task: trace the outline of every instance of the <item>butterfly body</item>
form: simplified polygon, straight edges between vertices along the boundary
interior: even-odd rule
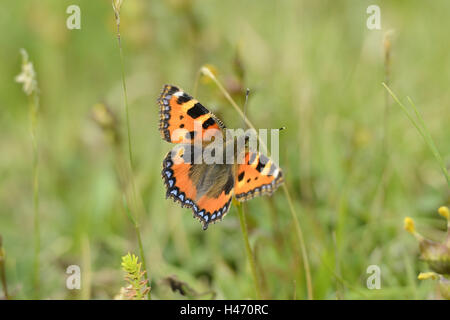
[[[248,200],[258,195],[271,194],[283,181],[283,176],[280,168],[268,158],[256,151],[251,151],[246,148],[232,148],[232,161],[241,158],[243,162],[227,161],[216,163],[209,163],[203,160],[205,152],[212,143],[218,132],[223,133],[226,125],[196,100],[176,86],[165,85],[158,101],[160,108],[160,132],[163,139],[176,144],[173,150],[167,154],[163,162],[162,176],[167,189],[166,196],[180,203],[182,207],[192,208],[195,218],[199,219],[203,225],[203,229],[207,229],[209,223],[223,219],[230,207],[233,195],[239,201]],[[229,144],[236,141],[223,139],[224,143],[214,150],[213,155],[222,154],[222,159],[230,160],[227,154]]]

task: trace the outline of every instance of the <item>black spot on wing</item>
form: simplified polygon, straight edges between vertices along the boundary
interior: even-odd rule
[[[260,172],[263,170],[266,164],[266,163],[261,162],[263,161],[258,161],[258,164],[256,168],[257,171]]]
[[[213,118],[211,117],[209,118],[205,121],[204,121],[202,125],[203,129],[207,129],[210,126],[215,124],[215,122]]]
[[[202,105],[199,103],[197,103],[187,111],[187,114],[194,119],[195,119],[201,116],[202,115],[209,113],[209,111]]]
[[[192,98],[192,97],[185,93],[182,94],[182,95],[178,97],[177,102],[178,104],[182,104],[187,102],[193,99]]]
[[[244,177],[245,173],[244,171],[242,172],[238,175],[238,181],[242,181]]]
[[[180,91],[178,87],[172,86],[170,86],[170,88],[167,93],[168,95],[172,95],[177,92]]]

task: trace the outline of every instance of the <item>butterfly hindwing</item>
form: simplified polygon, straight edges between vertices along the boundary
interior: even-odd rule
[[[160,109],[160,117],[159,128],[162,138],[168,142],[177,143],[189,143],[202,136],[205,140],[207,133],[207,129],[216,129],[220,130],[225,127],[223,123],[206,108],[195,99],[176,86],[169,85],[165,85],[158,101]],[[214,130],[210,130],[210,135]]]
[[[169,197],[187,207],[192,208],[195,218],[199,219],[203,225],[203,229],[207,229],[209,223],[222,219],[226,214],[230,207],[234,184],[233,170],[231,165],[217,165],[195,164],[196,151],[201,151],[193,145],[181,144],[168,153],[163,162],[163,167],[162,174],[167,190],[166,197]]]
[[[235,184],[235,190],[234,190],[236,199],[240,201],[245,201],[260,195],[271,195],[283,181],[283,175],[281,169],[270,159],[258,152],[247,151],[244,158],[246,162],[237,165],[237,168]]]

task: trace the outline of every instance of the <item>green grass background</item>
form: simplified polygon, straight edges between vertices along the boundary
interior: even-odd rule
[[[234,65],[237,51],[245,72],[244,87],[252,88],[247,115],[257,128],[288,128],[280,134],[280,161],[304,234],[310,262],[315,299],[420,299],[436,297],[435,282],[417,280],[417,274],[428,269],[418,258],[417,241],[401,228],[404,216],[413,216],[421,233],[438,240],[444,237],[445,223],[435,209],[449,203],[449,188],[431,152],[398,106],[391,102],[386,118],[385,107],[383,35],[393,28],[391,55],[390,86],[402,99],[408,94],[415,101],[433,138],[448,164],[450,145],[449,112],[450,44],[448,40],[450,1],[271,1],[267,0],[193,1],[176,0],[164,1],[125,0],[122,8],[121,26],[130,109],[131,134],[136,166],[135,179],[147,212],[141,219],[141,232],[154,299],[182,299],[160,280],[173,274],[200,292],[214,289],[219,299],[244,299],[256,297],[245,253],[237,212],[234,206],[224,220],[204,232],[190,211],[166,199],[160,172],[162,159],[171,146],[159,137],[157,98],[164,83],[176,84],[192,94],[198,68],[207,63],[213,65],[220,80],[230,87],[237,75]],[[20,71],[19,48],[26,48],[37,72],[41,105],[38,128],[40,184],[41,260],[41,299],[113,298],[124,284],[120,258],[129,251],[139,254],[134,229],[123,208],[121,192],[116,179],[113,150],[90,115],[95,102],[106,102],[119,119],[124,139],[126,134],[120,66],[111,1],[39,0],[33,1],[1,1],[0,12],[0,230],[7,255],[6,270],[9,289],[15,298],[32,298],[33,252],[32,151],[29,133],[27,98],[14,78]],[[263,297],[275,299],[306,299],[305,273],[285,195],[280,189],[271,199],[258,198],[248,202],[247,211],[250,238],[262,280]],[[231,127],[241,126],[242,121],[212,82],[200,81],[196,97]],[[81,265],[82,289],[70,291],[65,286],[67,265]],[[380,4],[382,30],[366,29],[366,8],[371,4]],[[77,3],[81,9],[81,30],[66,29],[66,7]],[[381,267],[381,290],[366,289],[367,266],[375,264]],[[383,149],[383,128],[387,128],[387,148]]]

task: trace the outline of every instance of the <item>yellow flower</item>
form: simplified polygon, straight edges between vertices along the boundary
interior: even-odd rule
[[[448,207],[446,206],[442,206],[438,209],[438,213],[442,216],[446,218],[448,221],[450,218],[450,212]]]
[[[404,229],[409,232],[413,234],[415,234],[415,228],[413,219],[409,217],[405,217],[404,222]]]
[[[440,275],[434,272],[422,272],[418,275],[418,279],[421,280],[425,280],[429,279],[436,280],[440,279]]]

